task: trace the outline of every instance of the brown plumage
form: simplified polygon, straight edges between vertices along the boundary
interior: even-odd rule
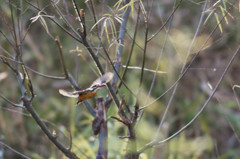
[[[90,87],[86,89],[78,91],[70,92],[66,91],[62,89],[59,89],[59,93],[64,96],[75,98],[78,98],[77,104],[78,104],[85,100],[94,97],[98,89],[100,89],[100,88],[105,86],[113,77],[113,73],[109,72],[105,74],[101,77],[94,81]]]

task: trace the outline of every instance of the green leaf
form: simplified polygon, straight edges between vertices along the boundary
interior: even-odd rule
[[[45,20],[41,15],[40,17],[40,21],[43,26],[47,32],[48,34],[49,32],[47,24]]]
[[[221,32],[222,34],[223,32],[222,27],[220,22],[219,19],[218,15],[215,13],[214,14],[217,21],[218,26]]]

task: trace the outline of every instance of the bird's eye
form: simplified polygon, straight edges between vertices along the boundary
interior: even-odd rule
[[[97,85],[93,85],[92,88],[97,88]]]

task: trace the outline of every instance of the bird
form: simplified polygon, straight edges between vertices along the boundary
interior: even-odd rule
[[[83,90],[76,91],[70,92],[63,89],[59,89],[59,93],[64,96],[74,98],[78,98],[78,100],[76,104],[80,104],[83,101],[90,98],[94,97],[97,91],[101,88],[105,86],[106,86],[107,83],[111,81],[113,77],[113,73],[109,72],[107,72],[102,76],[94,81],[91,85],[91,86]]]

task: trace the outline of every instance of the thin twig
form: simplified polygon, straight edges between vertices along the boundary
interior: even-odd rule
[[[81,43],[82,42],[80,38],[75,36],[72,34],[65,28],[55,20],[51,17],[46,17],[52,21],[66,33],[70,36],[77,41]],[[26,0],[24,0],[24,1],[35,9],[39,11],[41,11],[41,9],[40,9],[28,1]],[[74,29],[74,33],[78,35],[76,31]],[[42,14],[47,15],[45,12],[42,12]],[[70,28],[72,28],[71,26]]]
[[[76,81],[78,81],[79,75],[79,61],[78,54],[78,50],[76,50],[75,53],[75,73]],[[63,0],[63,1],[67,15],[67,19],[70,26],[72,26],[72,22],[70,16],[71,18],[70,12],[69,14],[69,9],[65,0]],[[77,48],[76,40],[74,38],[73,40],[74,48]]]
[[[80,25],[84,25],[81,23],[83,23],[81,17],[80,12],[78,8],[75,0],[72,0],[73,6],[78,19],[80,21]]]
[[[19,108],[26,109],[23,105],[17,104],[14,103],[9,100],[5,97],[1,95],[0,96],[0,97],[13,106]]]
[[[158,140],[154,140],[144,146],[138,150],[138,153],[141,153],[147,149],[151,147],[159,145],[168,141],[172,139],[182,132],[193,123],[204,110],[205,109],[212,98],[220,84],[221,83],[229,68],[239,51],[240,49],[240,45],[237,50],[236,50],[228,64],[222,74],[215,87],[212,91],[212,92],[209,97],[201,108],[199,112],[193,117],[191,121],[189,121],[186,125],[169,137],[165,139],[160,141]]]
[[[112,82],[115,86],[117,83],[118,77],[116,73],[117,72],[119,72],[121,63],[123,48],[124,44],[124,40],[127,24],[127,23],[131,9],[129,5],[124,11],[124,14],[122,19],[123,19],[121,24],[118,38],[119,44],[118,49],[117,47],[116,62],[114,66],[116,70],[115,72],[114,70],[114,77]],[[124,5],[128,5],[129,1],[130,0],[126,0],[125,2],[126,4]]]
[[[79,88],[77,83],[70,73],[67,70],[64,60],[62,51],[62,47],[59,39],[57,38],[56,37],[56,41],[59,51],[61,64],[63,68],[65,76],[65,80],[66,78],[71,84],[74,88],[76,90],[80,90],[80,88]],[[91,105],[86,101],[84,101],[84,103],[86,107],[90,113],[90,114],[94,116],[96,115],[95,111]]]
[[[9,56],[13,58],[13,56],[6,50],[0,45],[0,49]]]
[[[165,26],[171,18],[178,8],[182,2],[182,0],[180,0],[179,4],[177,5],[171,14],[165,22],[158,30],[159,31],[155,31],[157,32],[151,36],[147,41],[147,42],[151,41],[155,36],[156,38],[156,36]]]
[[[183,72],[186,66],[187,59],[190,54],[191,51],[196,38],[200,30],[200,28],[202,24],[203,19],[206,8],[208,2],[206,0],[205,3],[201,12],[202,13],[200,18],[199,23],[198,25],[194,36],[189,47],[189,49],[186,56],[185,60],[181,69],[180,75],[179,75],[180,77]],[[167,104],[167,106],[165,110],[160,123],[155,136],[155,139],[157,139],[159,135],[160,131],[166,116],[173,100],[175,94],[179,83],[177,83],[174,88],[169,100]]]
[[[123,123],[121,124],[127,125],[127,123],[126,123],[122,120],[114,116],[110,116],[110,118],[117,120],[117,121]]]
[[[11,12],[10,11],[11,15],[12,27],[13,27],[12,31],[13,33],[13,37],[15,41],[15,47],[12,47],[16,49],[16,53],[19,54],[18,47],[18,41],[15,28],[15,24],[13,16],[13,15],[12,0],[9,0],[9,5]]]
[[[127,85],[121,77],[115,67],[115,66],[112,61],[109,55],[109,54],[103,45],[102,44],[101,42],[101,38],[99,36],[100,44],[99,42],[100,46],[99,44],[100,47],[102,45],[102,46],[104,52],[106,56],[108,61],[112,67],[113,69],[120,81],[131,94],[136,97],[136,95]],[[116,92],[117,95],[119,89],[117,89]],[[97,58],[98,53],[94,54],[96,55]],[[99,51],[98,49],[97,52]]]
[[[139,48],[139,49],[143,51],[143,47],[141,46],[140,45],[135,39],[134,44],[135,45]],[[126,34],[127,35],[129,39],[133,41],[133,37],[131,37],[131,36],[127,31]],[[135,29],[136,29],[136,28],[135,27]]]
[[[86,1],[90,3],[92,14],[94,20],[94,24],[96,24],[97,23],[96,12],[94,5],[94,2],[93,4],[92,0],[88,1]],[[96,30],[99,37],[99,25],[97,24],[96,26]]]
[[[191,125],[191,123],[195,121],[195,120],[201,113],[207,105],[214,94],[216,90],[221,82],[223,78],[231,64],[233,60],[237,54],[240,48],[240,47],[239,47],[232,57],[232,59],[231,59],[223,73],[216,86],[212,93],[201,109],[197,114],[191,121],[178,131],[171,136],[166,139],[159,142],[157,139],[155,139],[141,148],[140,149],[138,152],[140,153],[153,146],[154,145],[163,143],[168,141],[179,134],[180,133],[186,128],[190,125]],[[198,52],[193,58],[190,62],[190,63],[182,73],[179,77],[177,81],[182,78],[182,77],[186,72],[189,68],[193,61],[195,60],[197,54],[198,56],[199,52]],[[202,47],[203,48],[212,35],[215,31],[218,26],[218,23],[210,34],[205,42]],[[221,23],[226,15],[225,13],[225,15],[221,20],[219,23]],[[169,88],[168,90],[164,92],[161,96],[165,94],[166,92],[170,90]],[[234,3],[229,8],[229,10],[233,7]],[[175,82],[174,85],[177,85],[178,82]],[[141,108],[146,108],[146,106],[145,106]],[[172,87],[173,89],[172,85],[170,88]],[[206,3],[205,4],[206,6]]]
[[[142,64],[141,70],[140,81],[139,88],[141,88],[143,80],[144,72],[146,57],[147,45],[148,41],[147,43],[148,33],[148,22],[146,22],[145,25],[145,30],[144,45],[143,55]],[[139,90],[140,92],[140,89]]]
[[[83,42],[84,45],[88,50],[92,58],[96,64],[98,69],[99,69],[99,70],[102,76],[105,72],[100,62],[94,52],[90,46],[88,41],[86,40],[88,39],[84,39]],[[110,92],[117,107],[121,106],[120,105],[120,103],[110,83],[107,83],[107,86]]]
[[[169,36],[170,29],[171,27],[174,14],[173,14],[169,21],[169,24],[167,30],[166,28],[166,33],[162,48],[159,54],[159,57],[158,57],[156,69],[155,69],[153,78],[151,84],[150,89],[149,89],[147,98],[145,102],[145,105],[148,101],[150,96],[156,80],[156,76],[160,65],[161,58],[165,48],[167,41],[167,40]],[[176,0],[174,2],[173,9],[175,8],[176,4]]]
[[[12,43],[2,31],[1,29],[0,32],[4,37],[9,44],[11,45],[14,50],[16,50],[15,46],[12,44]],[[11,55],[10,54],[10,56],[11,56]],[[13,56],[12,55],[12,57],[13,57]]]
[[[20,45],[22,40],[23,25],[23,15],[22,17],[23,13],[22,0],[20,0],[19,3],[17,1],[17,5],[21,5],[19,6],[17,6],[17,14],[20,9],[20,13],[17,15],[18,25],[18,34],[20,42]]]
[[[140,6],[138,2],[138,6],[137,17],[135,27],[134,27],[135,29],[132,41],[131,48],[129,52],[128,59],[127,57],[126,67],[123,72],[121,79],[122,79],[119,84],[118,86],[119,90],[122,84],[122,81],[124,78],[129,67],[129,65],[132,55],[136,40],[137,30],[139,29],[137,29],[139,21],[140,13]]]
[[[9,60],[19,64],[23,64],[21,63],[23,62],[17,61],[14,59],[6,57],[7,56],[0,55],[1,58]]]
[[[122,79],[118,72],[115,66],[110,58],[110,57],[106,51],[104,52],[107,58],[115,73],[116,77],[120,79],[120,81],[124,86],[132,95],[136,97],[136,95],[128,86],[124,81],[123,78]],[[118,89],[116,92],[117,95],[118,91]],[[112,85],[115,86],[115,83]]]
[[[70,24],[69,24],[67,20],[58,7],[57,4],[53,3],[52,3],[54,7],[58,13],[68,26],[74,33],[77,37],[78,35],[78,38],[73,35],[67,30],[60,25],[59,23],[55,22],[55,20],[53,18],[49,17],[49,19],[53,20],[57,25],[61,26],[61,27],[64,31],[70,35],[76,40],[81,43],[82,43],[81,35],[80,37],[78,33]]]
[[[228,123],[230,126],[235,136],[239,143],[240,143],[240,137],[238,133],[236,131],[229,118],[227,118],[228,122]]]
[[[43,122],[51,126],[55,129],[57,129],[57,131],[61,133],[66,139],[70,141],[69,139],[62,130],[59,129],[58,126],[50,121],[40,118]],[[6,107],[0,106],[0,109],[6,110],[6,111],[19,114],[23,115],[23,116],[32,118],[31,114],[23,113],[22,111],[18,111],[15,109],[10,109]],[[78,150],[79,151],[86,157],[88,158],[88,156],[82,151],[78,148],[78,146],[73,143],[73,146],[77,148]]]
[[[67,79],[64,77],[53,76],[44,74],[37,71],[31,68],[30,67],[25,65],[25,68],[38,75],[44,77],[52,79],[63,80]],[[3,58],[14,62],[21,65],[24,63],[20,61],[15,61],[17,60],[13,59],[0,55],[1,60]]]
[[[65,77],[53,76],[44,74],[32,69],[33,68],[31,68],[27,66],[25,66],[26,68],[27,69],[36,74],[40,76],[45,77],[51,79],[63,80],[67,79]]]
[[[176,84],[180,81],[189,69],[197,57],[200,53],[201,51],[205,46],[212,36],[214,32],[215,32],[219,25],[220,24],[222,23],[227,14],[228,13],[226,13],[219,22],[220,23],[216,24],[214,28],[207,38],[202,46],[197,53],[195,53],[188,65],[189,66],[186,66],[184,70],[177,80],[165,91],[158,97],[154,100],[148,104],[145,105],[140,108],[139,110],[142,110],[148,107],[157,101],[165,95],[173,88],[174,88]],[[232,4],[228,9],[228,11],[233,7],[236,2],[235,0],[233,4],[232,2]]]
[[[35,120],[42,130],[48,137],[58,148],[61,151],[68,157],[71,159],[78,159],[78,158],[75,153],[72,152],[61,143],[58,141],[56,135],[55,135],[52,133],[50,131],[47,126],[46,126],[44,122],[43,123],[39,116],[36,112],[32,105],[26,97],[22,97],[22,98],[24,105],[28,111],[32,116],[34,120]]]
[[[9,62],[5,60],[7,58],[3,58],[1,55],[0,58],[3,62],[5,64],[16,74],[18,73],[16,69],[14,68],[13,67]]]
[[[60,57],[60,60],[62,67],[63,68],[66,79],[70,78],[68,76],[68,72],[66,68],[63,56],[62,50],[62,46],[58,37],[56,37],[55,40],[57,44]]]
[[[78,88],[78,83],[76,81],[70,73],[68,73],[68,79],[71,84],[74,88],[76,90],[80,90],[79,86]]]
[[[100,50],[101,46],[104,50],[105,54],[107,54],[107,52],[103,44],[102,43],[102,37],[99,35],[101,34],[99,30],[102,30],[103,26],[103,24],[101,25],[101,29],[99,29],[99,23],[97,23],[96,12],[94,5],[95,4],[91,1],[93,0],[90,0],[91,10],[90,8],[88,9],[93,11],[92,12],[94,20],[94,24],[96,24],[96,32],[98,33],[96,33],[99,40],[99,43],[97,47],[96,55],[98,56],[100,52]],[[104,6],[103,4],[102,14],[103,16],[104,10]],[[104,3],[104,1],[101,2]],[[90,6],[88,5],[87,5],[88,7]]]
[[[23,64],[20,66],[22,66],[23,72],[20,72],[18,66],[17,62],[16,65],[15,66],[17,81],[18,79],[19,86],[22,94],[22,98],[23,104],[31,115],[32,115],[33,118],[37,123],[43,131],[48,137],[58,148],[61,151],[68,157],[72,159],[77,159],[77,156],[66,148],[65,148],[63,144],[58,141],[55,135],[52,134],[45,124],[40,118],[33,107],[31,102],[33,98],[33,94],[32,92],[32,97],[29,99],[27,95],[27,90],[24,84],[24,81],[27,76],[28,80],[28,88],[29,86],[31,93],[33,90],[30,78],[25,68],[22,59],[21,44],[18,43],[18,38],[20,37],[17,37],[14,25],[13,12],[11,4],[10,5],[11,12],[12,18],[12,24],[14,31],[16,50],[15,59],[16,61],[20,60]]]
[[[148,42],[148,29],[149,31],[148,25],[149,19],[147,15],[147,13],[146,13],[143,11],[142,10],[143,15],[144,15],[145,31],[144,41],[143,54],[142,62],[141,71],[139,86],[138,93],[138,95],[141,89],[142,84],[144,75],[144,72],[146,57],[147,48],[148,44],[147,46]],[[141,5],[140,4],[140,8],[143,10],[143,9]]]
[[[31,159],[31,158],[25,155],[18,151],[6,144],[1,141],[0,140],[0,144],[4,146],[5,147],[6,147],[15,153],[26,159]]]

